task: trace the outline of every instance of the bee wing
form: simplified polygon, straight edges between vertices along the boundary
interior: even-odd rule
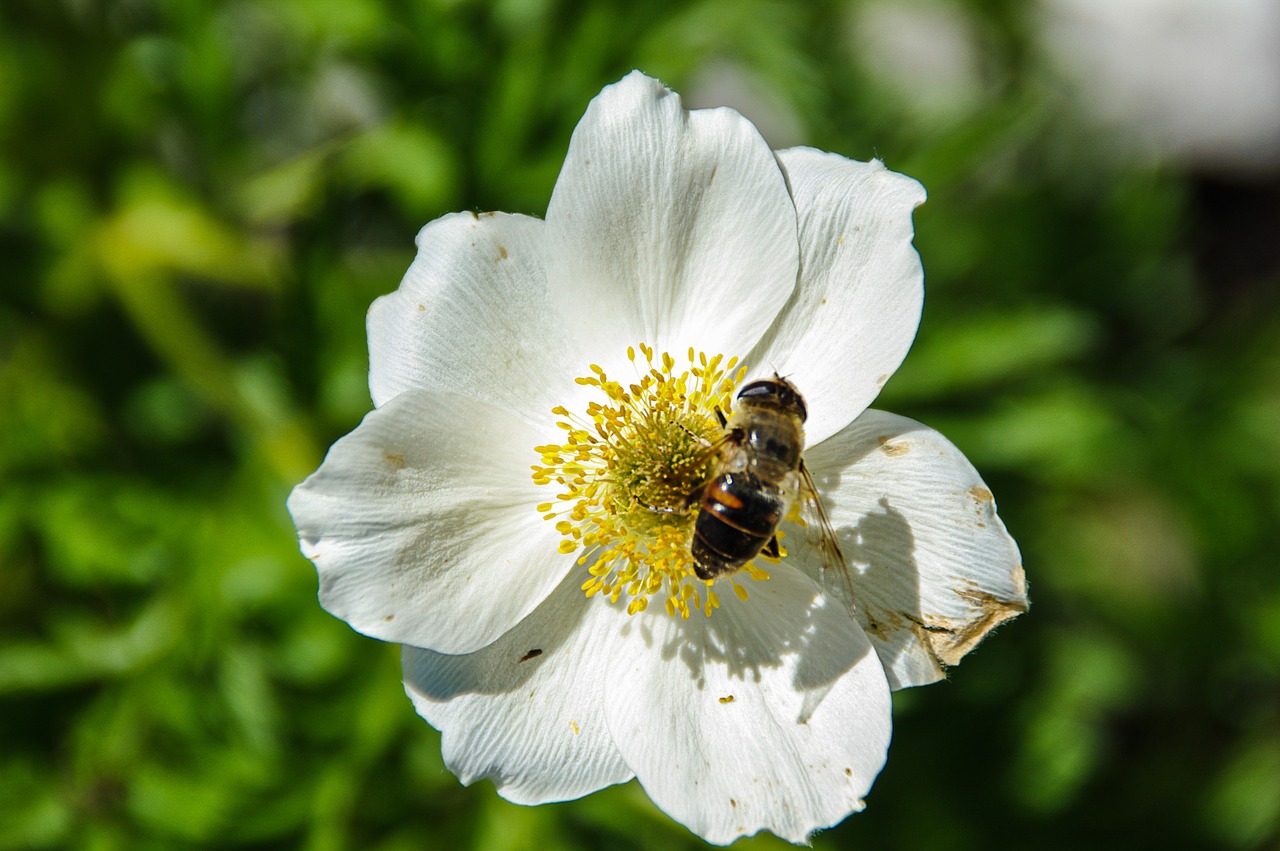
[[[852,612],[855,603],[853,587],[847,563],[838,541],[834,528],[826,511],[815,483],[803,459],[800,466],[800,499],[811,541],[817,546],[821,554],[820,575],[824,590],[828,590],[828,577],[833,572],[838,575],[840,585],[838,594]]]
[[[740,438],[733,432],[726,432],[714,441],[708,442],[692,463],[696,466],[702,465],[715,456],[720,455],[726,446]],[[701,498],[701,493],[706,487],[717,475],[714,469],[709,477],[702,482],[694,492],[690,495],[691,503],[696,502]]]
[[[723,447],[731,443],[741,441],[741,435],[735,430],[727,430],[715,440],[707,442],[699,459],[704,461],[721,451]]]

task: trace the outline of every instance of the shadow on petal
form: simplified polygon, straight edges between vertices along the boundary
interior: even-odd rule
[[[823,593],[813,579],[783,563],[768,580],[752,583],[748,601],[726,599],[710,619],[696,613],[687,621],[652,616],[634,624],[629,657],[610,672],[606,712],[619,749],[654,802],[710,842],[725,844],[737,837],[764,829],[795,843],[805,842],[813,830],[829,826],[862,807],[862,799],[884,762],[891,727],[889,685],[879,659],[848,609]]]
[[[664,661],[679,661],[695,691],[705,690],[708,680],[759,684],[783,668],[790,669],[792,689],[804,697],[796,722],[802,724],[812,715],[832,686],[864,658],[871,649],[845,605],[825,594],[810,577],[783,564],[774,568],[770,580],[751,583],[748,600],[743,601],[722,587],[718,592],[723,604],[710,618],[695,613],[688,621],[646,618],[623,628],[637,630],[645,645],[659,652]],[[717,671],[708,678],[708,669]]]
[[[894,636],[907,632],[917,634],[923,627],[919,568],[915,556],[915,536],[905,515],[894,509],[887,497],[881,497],[878,512],[865,515],[856,525],[838,530],[838,535],[853,570],[858,568],[861,578],[858,584],[889,591],[882,596],[864,592],[854,603],[860,623],[871,638],[887,649],[881,659],[890,667],[907,648],[904,642],[894,640]]]
[[[1026,590],[1018,551],[996,513],[994,499],[968,461],[937,432],[911,420],[870,410],[844,430],[806,455],[850,568],[854,610],[896,688],[936,681],[999,624],[1027,610]],[[812,576],[820,576],[819,551],[811,546],[796,548],[796,563]],[[826,581],[828,591],[840,592],[840,582]]]

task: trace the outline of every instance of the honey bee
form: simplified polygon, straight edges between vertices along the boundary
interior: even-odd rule
[[[789,380],[776,376],[748,383],[737,395],[737,403],[730,419],[716,411],[726,433],[708,449],[719,455],[713,476],[690,499],[699,503],[691,546],[695,574],[704,581],[736,572],[759,554],[779,558],[778,527],[798,498],[820,534],[824,576],[832,565],[840,572],[850,602],[852,597],[846,563],[802,455],[807,407],[801,394]]]

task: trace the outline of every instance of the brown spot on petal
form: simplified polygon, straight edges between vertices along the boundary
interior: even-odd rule
[[[902,612],[866,606],[861,609],[865,617],[864,630],[870,634],[882,640],[887,640],[891,634],[906,627],[909,616]]]
[[[985,487],[979,485],[969,489],[968,493],[980,502],[988,502],[993,500],[993,495],[990,490]]]
[[[845,776],[850,777],[852,776],[852,772],[851,768],[845,768],[844,771]]]
[[[970,588],[955,591],[959,596],[979,609],[976,615],[962,622],[930,615],[917,633],[938,661],[945,665],[954,666],[998,625],[1027,611],[1029,606],[1025,599],[1005,600],[985,591]],[[1021,566],[1016,570],[1021,574]]]
[[[877,439],[883,453],[891,457],[900,456],[910,451],[910,444],[904,441],[900,442],[895,442],[891,436],[882,436]]]
[[[543,654],[543,650],[539,648],[534,648],[526,652],[522,657],[518,659],[518,663],[523,663],[539,656]]]
[[[737,801],[734,799],[730,799],[730,803],[731,807],[736,808],[737,806]]]
[[[508,250],[503,246],[499,244],[498,249],[500,259],[504,260],[508,258]]]
[[[424,304],[419,303],[416,308],[421,312],[425,312],[426,308]]]
[[[397,470],[406,467],[406,460],[403,453],[390,453],[385,456],[389,464]]]
[[[890,376],[889,374],[881,374],[876,380],[876,385],[881,385],[885,384]]]
[[[388,615],[384,617],[384,622],[389,622],[393,621],[395,617],[394,613],[392,614],[388,614]]]
[[[720,704],[728,704],[734,702],[735,698],[732,694],[718,698]]]
[[[1025,598],[1026,594],[1026,587],[1025,572],[1022,564],[1017,564],[1011,572],[1011,580],[1014,587],[1020,596]]]

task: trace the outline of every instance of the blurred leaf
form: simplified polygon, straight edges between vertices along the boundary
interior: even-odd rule
[[[233,778],[221,778],[207,769],[216,766],[203,766],[204,770],[197,774],[164,769],[144,762],[136,768],[130,784],[129,810],[146,830],[156,836],[191,841],[207,840],[214,837],[219,826],[226,822],[231,813],[236,790]]]
[[[119,626],[101,623],[91,617],[64,615],[50,624],[54,636],[50,642],[10,643],[0,648],[0,694],[24,691],[59,689],[105,677],[133,672],[155,661],[177,641],[180,634],[177,612],[171,602],[160,599],[148,606],[130,623]]]
[[[1056,365],[1079,357],[1094,345],[1097,334],[1096,325],[1084,314],[1064,308],[1043,308],[963,317],[947,317],[945,327],[932,330],[928,319],[907,359],[885,389],[886,404],[972,391],[1017,378],[1040,373]]]
[[[1242,747],[1214,783],[1210,796],[1204,805],[1205,817],[1211,830],[1233,847],[1250,848],[1261,847],[1280,825],[1280,742],[1272,741],[1253,741]]]
[[[138,277],[148,277],[159,271],[173,271],[199,276],[209,282],[275,289],[282,282],[278,247],[270,243],[247,238],[212,217],[204,209],[178,197],[171,187],[141,171],[126,181],[126,202],[122,209],[104,221],[93,238],[99,261],[117,280],[126,281]]]
[[[0,849],[51,848],[63,843],[68,833],[73,815],[59,792],[55,778],[39,773],[34,765],[15,760],[7,760],[0,764],[0,808],[7,816],[0,824]]]
[[[311,150],[264,172],[245,182],[238,192],[241,205],[248,220],[259,225],[285,224],[310,216],[319,205],[324,184],[328,177],[326,171],[332,152],[325,148]]]
[[[1122,709],[1133,697],[1142,680],[1130,654],[1124,648],[1100,635],[1058,635],[1051,646],[1050,664],[1044,673],[1045,682],[1014,768],[1014,793],[1029,807],[1048,812],[1062,810],[1069,805],[1104,758],[1108,747],[1107,724],[1110,715]]]
[[[992,410],[979,416],[953,419],[947,416],[928,417],[928,424],[949,437],[981,468],[1030,469],[1039,468],[1036,477],[1060,483],[1093,480],[1110,459],[1122,456],[1128,446],[1129,436],[1117,420],[1115,412],[1094,392],[1081,382],[1071,382],[1006,397],[995,403]]]
[[[106,426],[102,413],[92,396],[64,373],[60,355],[52,342],[35,333],[17,334],[0,336],[0,430],[6,437],[0,444],[0,471],[55,459],[64,461],[89,453],[104,439]],[[4,333],[6,315],[0,307],[0,334]]]
[[[439,137],[420,125],[397,122],[376,128],[353,139],[343,157],[343,167],[349,181],[358,188],[377,188],[389,191],[409,217],[424,220],[436,217],[447,210],[455,193],[454,177],[456,166],[451,148]]]

